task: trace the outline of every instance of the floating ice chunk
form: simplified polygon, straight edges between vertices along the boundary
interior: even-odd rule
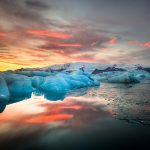
[[[75,72],[71,74],[67,73],[59,73],[54,76],[49,76],[45,77],[45,79],[43,83],[39,86],[39,90],[37,91],[36,89],[37,94],[41,92],[43,92],[45,97],[48,99],[52,99],[54,100],[58,99],[58,97],[63,100],[68,91],[81,88],[90,86],[99,85],[99,81],[93,79],[85,74],[81,71],[82,72]]]
[[[145,80],[149,80],[150,78],[150,73],[147,72],[142,70],[135,70],[137,71],[133,71],[132,73],[136,79],[138,79],[140,81]]]
[[[69,84],[68,84],[64,78],[60,77],[52,77],[50,76],[49,78],[49,76],[45,78],[45,82],[40,86],[40,89],[46,91],[51,92],[49,91],[54,92],[59,92],[69,90],[70,88]]]
[[[31,97],[32,89],[32,84],[30,78],[26,76],[16,74],[12,74],[6,73],[2,76],[4,77],[8,87],[10,94],[11,101],[18,101],[26,98],[30,98]]]
[[[6,83],[3,77],[1,75],[0,78],[0,112],[2,112],[7,104],[9,100],[10,94],[9,96],[9,91]]]
[[[44,77],[38,76],[33,76],[35,77],[31,77],[32,85],[34,88],[39,88],[39,87],[44,81]]]
[[[125,73],[124,73],[120,75],[121,74],[108,78],[108,82],[115,83],[139,83],[140,82],[134,75],[134,74],[127,72]]]
[[[3,77],[0,76],[0,101],[4,101],[2,100],[7,101],[9,100],[9,91],[6,83]]]
[[[100,83],[96,78],[95,80],[92,76],[91,78],[91,75],[80,70],[78,71],[76,71],[70,74],[63,74],[65,73],[58,74],[55,76],[59,76],[63,77],[70,86],[71,89],[74,89],[81,88],[89,86],[95,86],[93,85],[98,86],[100,85]]]
[[[70,88],[69,84],[66,81],[63,77],[53,76],[55,77],[49,76],[47,78],[46,76],[44,83],[40,86],[39,90],[43,92],[45,97],[48,99],[49,99],[55,96],[57,97],[61,96],[59,97],[64,97],[60,95],[65,95],[66,93]],[[53,98],[54,100],[57,98]]]
[[[113,72],[115,71],[111,72],[106,72],[96,75],[92,75],[92,78],[95,80],[96,79],[102,82],[118,83],[139,83],[140,81],[150,79],[150,74],[148,72],[139,70],[135,70],[133,71],[125,72],[117,71]]]
[[[28,98],[30,98],[32,93],[36,95],[40,95],[44,94],[45,98],[52,100],[64,99],[64,98],[69,91],[76,89],[93,86],[97,86],[100,85],[99,81],[91,77],[91,75],[82,71],[79,70],[72,73],[66,73],[68,72],[53,74],[54,75],[50,74],[49,75],[45,77],[42,71],[41,75],[38,71],[38,75],[37,77],[37,72],[31,71],[24,71],[25,72],[23,73],[27,75],[21,75],[22,71],[20,74],[16,74],[13,72],[6,72],[1,75],[6,83],[10,95],[10,99],[8,99],[8,103],[12,103],[18,101]]]

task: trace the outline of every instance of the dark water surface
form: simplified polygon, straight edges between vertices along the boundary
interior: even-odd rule
[[[145,149],[149,147],[150,135],[150,83],[131,84],[126,85],[120,84],[105,84],[98,88],[81,89],[69,93],[67,97],[62,101],[48,101],[43,98],[43,96],[34,96],[30,99],[8,105],[2,114],[0,114],[0,150],[7,150],[12,149],[16,150],[41,149],[55,150],[56,149],[79,150],[88,149],[86,150],[105,149],[134,149],[136,148]]]

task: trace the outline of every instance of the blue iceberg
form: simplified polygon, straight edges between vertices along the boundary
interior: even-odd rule
[[[9,100],[10,97],[9,90],[5,81],[3,77],[0,76],[0,111],[1,113],[4,109]]]
[[[45,74],[45,72],[35,71],[23,71],[18,73],[10,72],[5,72],[0,74],[0,88],[1,86],[0,95],[0,101],[2,101],[6,103],[11,103],[30,98],[32,94],[32,93],[36,95],[44,95],[45,98],[52,100],[64,99],[66,95],[69,91],[81,88],[93,86],[98,86],[100,85],[99,81],[96,80],[91,77],[90,74],[86,73],[82,71],[76,71],[72,73],[68,73],[64,72],[65,73],[49,74]]]
[[[146,80],[150,80],[150,73],[147,72],[142,70],[135,70],[131,71],[126,71],[122,72],[118,71],[112,72],[105,72],[98,75],[92,75],[92,78],[98,80],[102,82],[115,83],[120,83],[124,84],[133,83],[138,83],[142,82]]]
[[[137,80],[139,79],[135,77],[134,74],[126,72],[127,73],[124,73],[120,75],[114,76],[108,79],[108,82],[113,83],[138,83],[141,81]]]
[[[31,79],[29,77],[22,75],[15,74],[11,73],[5,73],[2,75],[5,80],[7,84],[8,90],[9,88],[10,97],[10,101],[18,101],[28,98],[30,98],[32,93],[32,86]]]
[[[45,98],[53,100],[62,99],[64,99],[65,95],[71,90],[87,87],[92,86],[98,86],[101,84],[98,82],[91,78],[87,75],[81,72],[75,72],[71,74],[67,73],[59,73],[54,76],[49,76],[45,77],[45,81],[39,86],[39,92],[42,92],[44,94]]]

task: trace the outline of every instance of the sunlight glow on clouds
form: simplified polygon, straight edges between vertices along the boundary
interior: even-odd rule
[[[52,32],[45,30],[29,30],[26,32],[34,35],[39,35],[51,37],[55,38],[66,39],[72,37],[72,35],[70,34],[59,32]]]
[[[40,1],[34,0],[12,0],[14,1],[6,0],[0,0],[0,14],[1,18],[0,23],[0,70],[14,69],[22,67],[38,67],[47,66],[60,63],[76,62],[83,61],[106,63],[110,63],[115,60],[116,63],[136,63],[149,64],[148,54],[150,46],[149,36],[150,34],[149,28],[150,24],[149,19],[149,1],[145,0],[141,1],[137,0],[136,4],[128,0],[124,1],[120,1],[112,3],[111,1],[95,0],[91,1],[87,0],[83,0],[83,2],[76,0],[76,3],[72,0],[69,1],[65,0],[60,1],[56,0],[55,1],[47,0]],[[136,41],[132,41],[132,39],[139,39]],[[136,56],[132,54],[136,52]],[[140,41],[146,41],[144,42],[138,42]],[[142,50],[142,56],[140,55]],[[125,7],[130,5],[130,7]]]
[[[81,44],[58,44],[58,46],[63,47],[81,47]]]
[[[142,47],[146,47],[150,48],[150,41],[149,41],[142,43],[141,43],[137,41],[129,41],[128,44],[133,45],[139,46]]]
[[[116,37],[114,37],[110,40],[110,44],[114,45],[117,44],[118,41]]]
[[[0,32],[0,37],[6,37],[8,35],[6,33],[2,32]]]

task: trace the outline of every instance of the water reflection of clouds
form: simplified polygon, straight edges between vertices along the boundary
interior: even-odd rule
[[[143,149],[145,145],[149,145],[149,138],[148,131],[150,134],[150,128],[147,126],[139,126],[139,124],[130,124],[126,122],[115,119],[109,116],[114,112],[118,112],[120,114],[126,112],[128,102],[130,102],[131,107],[136,103],[132,99],[132,95],[130,101],[126,101],[126,93],[122,95],[122,90],[124,89],[119,90],[115,88],[105,87],[105,86],[99,90],[90,89],[84,96],[74,97],[68,97],[61,101],[46,101],[43,96],[34,96],[30,99],[19,102],[14,104],[8,105],[4,112],[0,116],[0,122],[1,126],[0,131],[0,147],[7,149],[24,149],[26,150],[34,148],[37,149],[78,149],[96,149],[98,146],[98,149],[111,149],[115,148],[119,149],[126,146],[126,149],[130,149],[132,146],[137,147],[142,146]],[[116,93],[119,98],[121,94],[124,99],[115,99]],[[126,91],[133,91],[134,89],[130,88],[130,89]],[[133,113],[128,111],[128,115]],[[122,106],[123,110],[118,107]],[[119,109],[115,110],[117,106]],[[150,109],[147,107],[148,111]],[[111,103],[108,105],[106,104]]]
[[[1,126],[0,131],[0,147],[6,147],[11,150],[11,146],[7,145],[6,143],[10,142],[10,145],[13,145],[14,148],[18,147],[26,149],[26,146],[32,147],[33,145],[38,147],[38,141],[40,145],[43,142],[47,149],[51,148],[52,144],[57,145],[56,142],[60,140],[61,145],[68,137],[71,143],[72,141],[72,133],[77,133],[73,131],[81,131],[91,126],[91,124],[98,120],[102,120],[110,116],[109,112],[104,110],[106,105],[103,103],[97,103],[97,99],[93,99],[84,97],[68,97],[63,100],[65,101],[48,101],[44,100],[44,97],[40,97],[33,96],[32,99],[27,100],[14,104],[9,105],[6,109],[0,116],[0,122]]]
[[[105,111],[105,103],[101,100],[102,104],[98,103],[98,99],[94,99],[83,97],[68,97],[63,101],[45,101],[43,96],[39,97],[33,96],[31,99],[22,101],[18,103],[12,104],[7,106],[6,110],[1,114],[0,115],[0,121],[1,125],[6,125],[5,127],[9,130],[13,129],[14,131],[14,126],[20,127],[24,127],[31,126],[37,124],[40,126],[42,125],[46,126],[51,124],[54,125],[58,124],[64,127],[82,127],[87,126],[90,122],[100,118],[107,117],[110,113]]]

